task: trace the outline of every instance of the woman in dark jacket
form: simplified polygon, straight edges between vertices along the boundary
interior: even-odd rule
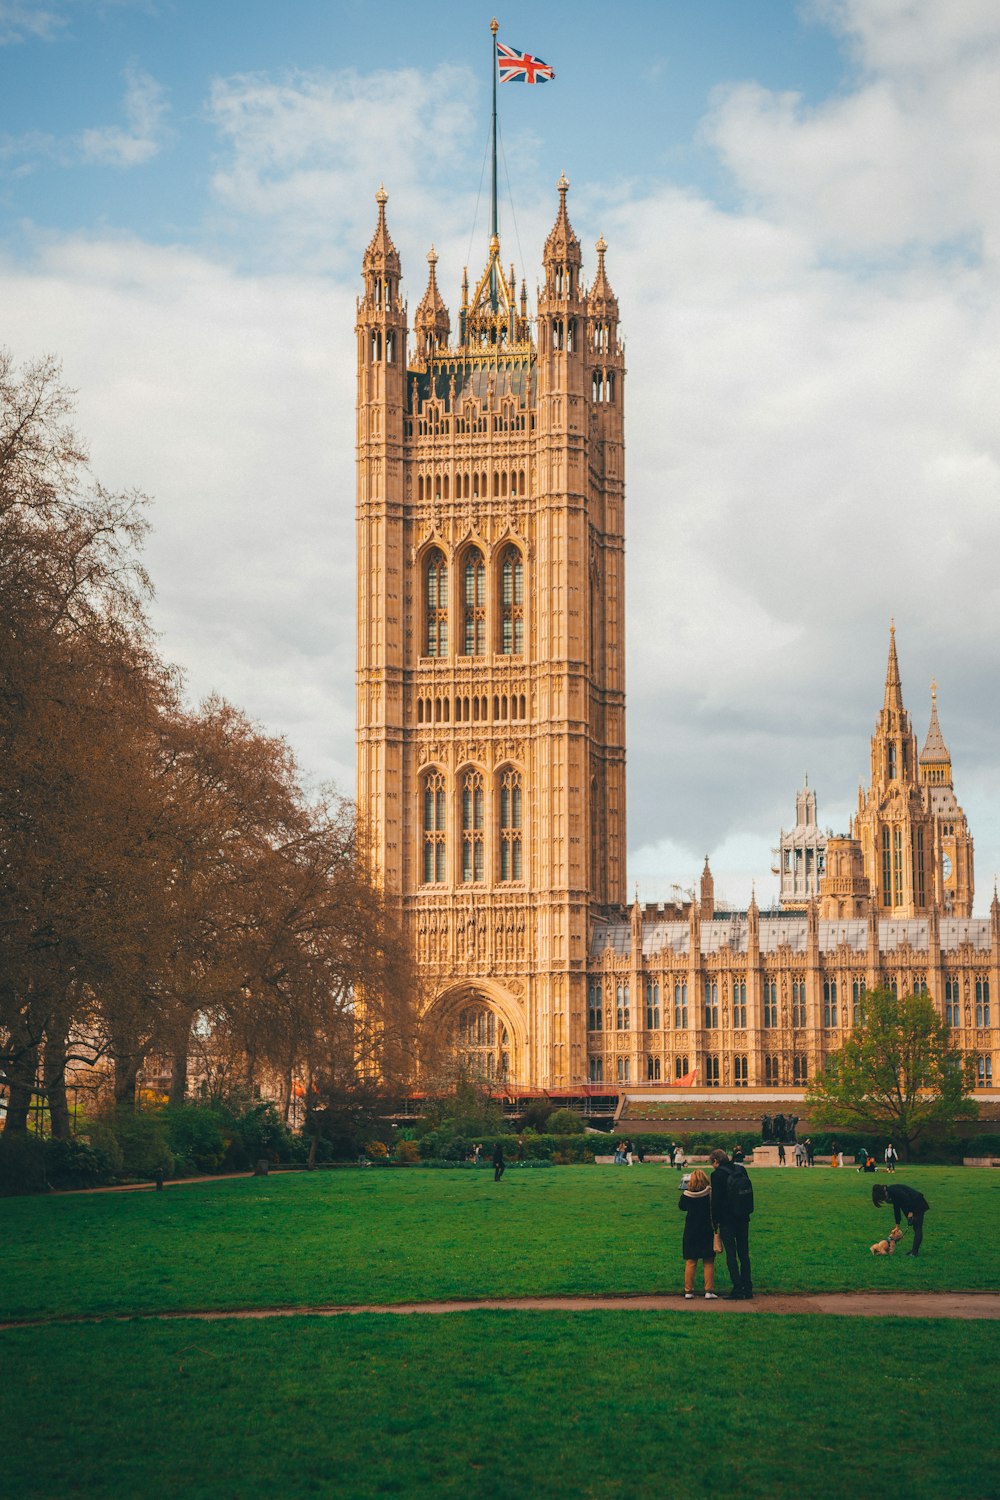
[[[694,1287],[697,1260],[703,1261],[704,1296],[706,1300],[715,1300],[714,1285],[714,1262],[715,1258],[710,1186],[706,1174],[697,1168],[691,1175],[688,1187],[680,1194],[679,1207],[686,1216],[682,1242],[682,1252],[685,1263],[685,1299],[694,1299]]]

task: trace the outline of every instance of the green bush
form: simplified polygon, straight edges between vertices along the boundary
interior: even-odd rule
[[[45,1143],[45,1161],[49,1186],[62,1189],[82,1189],[99,1186],[112,1182],[116,1175],[114,1162],[107,1152],[79,1138],[67,1140],[50,1140]]]
[[[307,1154],[307,1147],[300,1137],[293,1135],[284,1124],[276,1106],[262,1101],[231,1118],[231,1141],[223,1163],[224,1169],[237,1170],[249,1169],[259,1158],[265,1158],[274,1163],[304,1161]]]
[[[195,1173],[210,1173],[218,1170],[225,1156],[233,1134],[233,1123],[228,1111],[198,1104],[189,1104],[163,1110],[161,1116],[165,1128],[167,1141],[175,1160],[175,1170],[180,1175]]]
[[[556,1109],[548,1118],[547,1125],[547,1133],[558,1136],[581,1135],[585,1133],[585,1124],[578,1111],[568,1108]]]
[[[89,1143],[106,1153],[116,1174],[131,1178],[153,1178],[159,1170],[170,1176],[174,1168],[174,1159],[168,1143],[167,1127],[161,1111],[146,1111],[131,1113],[122,1109],[96,1118],[88,1126]]]
[[[47,1188],[45,1154],[43,1142],[37,1137],[23,1132],[0,1135],[0,1196],[10,1196],[40,1192]]]

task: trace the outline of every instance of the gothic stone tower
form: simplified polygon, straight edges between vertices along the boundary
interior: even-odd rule
[[[623,530],[623,353],[601,239],[593,285],[582,285],[580,244],[569,222],[563,178],[556,221],[545,245],[535,338],[528,317],[526,288],[504,271],[496,236],[472,298],[465,275],[455,344],[431,253],[429,283],[414,317],[414,347],[409,354],[399,258],[385,222],[386,192],[379,190],[377,228],[363,259],[364,290],[357,307],[358,797],[375,872],[412,938],[426,990],[424,1025],[432,1038],[455,1048],[484,1076],[523,1086],[569,1086],[587,1077],[587,957],[593,921],[625,901],[625,789]]]
[[[940,728],[934,689],[930,727],[923,751],[918,755],[916,738],[903,703],[894,628],[891,632],[883,707],[871,743],[871,782],[867,795],[860,793],[853,833],[861,846],[875,910],[880,915],[905,919],[926,915],[933,909],[952,917],[971,917],[974,892],[973,842],[953,788],[951,762]]]

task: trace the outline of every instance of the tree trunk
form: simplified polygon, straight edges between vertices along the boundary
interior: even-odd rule
[[[137,1055],[119,1055],[114,1056],[114,1091],[116,1108],[128,1113],[134,1113],[136,1102],[137,1077],[143,1058]]]
[[[33,1098],[39,1049],[35,1046],[24,1050],[10,1070],[10,1083],[4,1134],[26,1133]]]
[[[182,1044],[176,1048],[173,1055],[171,1079],[169,1093],[169,1103],[172,1108],[179,1108],[183,1105],[187,1096],[187,1086],[189,1051],[189,1031],[185,1036]]]
[[[43,1065],[43,1080],[49,1108],[50,1128],[53,1137],[60,1140],[69,1140],[72,1135],[66,1088],[66,1037],[58,1031],[46,1037]]]

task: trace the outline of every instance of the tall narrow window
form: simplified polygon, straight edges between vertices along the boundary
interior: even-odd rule
[[[599,1057],[591,1057],[589,1060],[589,1082],[603,1082],[603,1059]]]
[[[719,1023],[718,1004],[718,986],[715,981],[705,980],[704,985],[704,1027],[712,1029],[717,1028]]]
[[[864,1023],[864,1011],[866,991],[866,981],[862,979],[855,979],[852,983],[852,1023],[855,1027]]]
[[[806,1023],[806,988],[804,980],[797,979],[792,981],[792,1023],[794,1027],[804,1027]]]
[[[590,979],[588,986],[588,1030],[593,1031],[601,1031],[603,1027],[602,994],[602,983],[600,979]]]
[[[980,1055],[977,1059],[977,1086],[981,1088],[991,1088],[993,1081],[992,1056],[988,1055]]]
[[[448,575],[446,559],[440,549],[433,549],[428,556],[426,566],[426,626],[427,656],[440,657],[447,655],[448,645],[447,637],[448,591]]]
[[[793,1084],[804,1086],[808,1081],[807,1057],[802,1054],[795,1054],[793,1057]]]
[[[958,978],[945,978],[944,991],[945,1019],[947,1025],[954,1027],[960,1026],[960,988]]]
[[[674,1025],[676,1029],[688,1029],[688,992],[687,981],[674,984]]]
[[[919,827],[914,832],[914,882],[916,902],[921,906],[925,904],[925,867],[924,844],[924,829]]]
[[[901,828],[894,828],[893,833],[893,904],[899,906],[903,900],[903,834]]]
[[[629,987],[627,983],[619,983],[616,988],[616,1013],[617,1029],[621,1030],[630,1028]]]
[[[462,573],[462,654],[466,656],[480,656],[485,654],[486,639],[486,571],[483,556],[477,549],[471,549],[465,556]]]
[[[468,771],[464,777],[462,791],[462,879],[464,883],[479,882],[484,879],[484,830],[485,826],[484,781],[482,774],[477,771]]]
[[[658,981],[648,979],[646,983],[646,1030],[660,1029],[660,987]]]
[[[763,1026],[768,1029],[777,1027],[778,1021],[777,982],[773,979],[765,979],[763,986]]]
[[[446,805],[445,782],[443,774],[433,770],[424,777],[423,798],[423,883],[440,883],[446,879]]]
[[[505,881],[520,881],[523,877],[522,838],[522,781],[520,773],[511,768],[502,773],[500,784],[500,880]]]
[[[734,1085],[737,1087],[748,1087],[748,1060],[746,1055],[738,1055],[734,1057]]]
[[[501,609],[501,653],[506,655],[523,654],[524,644],[524,602],[523,561],[518,547],[510,546],[504,550],[501,565],[500,591]]]
[[[745,1028],[747,1024],[746,991],[746,985],[745,981],[734,982],[733,989],[733,1026],[739,1028]]]
[[[989,981],[988,977],[977,976],[975,982],[976,1027],[989,1027],[991,1023],[990,998]]]
[[[675,1059],[674,1069],[675,1073],[675,1078],[680,1079],[689,1073],[689,1068],[688,1064],[689,1060],[687,1055],[678,1055]]]
[[[719,1087],[720,1075],[719,1059],[718,1055],[708,1055],[705,1060],[705,1085],[711,1087]]]
[[[775,1055],[765,1055],[764,1060],[764,1081],[766,1086],[779,1086],[779,1074],[778,1057]]]
[[[887,908],[893,906],[890,838],[890,831],[888,827],[883,827],[882,832],[882,905]]]
[[[832,979],[825,979],[823,983],[823,1025],[827,1028],[834,1028],[838,1025],[837,1014],[837,988],[836,981]]]

